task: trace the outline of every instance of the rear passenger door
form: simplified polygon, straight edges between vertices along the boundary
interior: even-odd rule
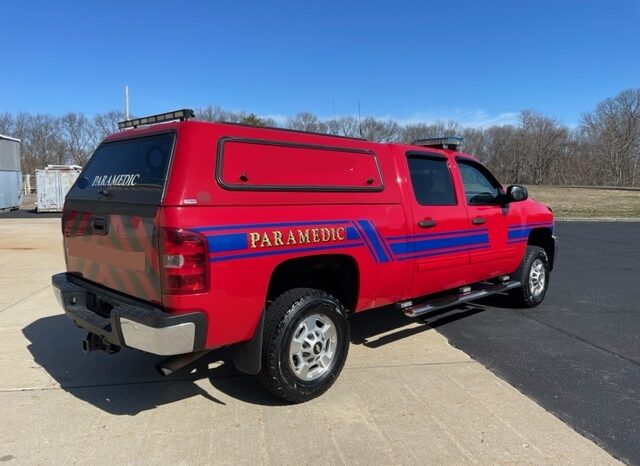
[[[476,281],[507,274],[513,271],[516,252],[516,246],[508,244],[508,227],[510,223],[518,224],[517,214],[507,205],[502,205],[498,200],[503,188],[492,174],[481,164],[470,159],[459,157],[456,160],[463,185],[470,227],[478,233],[484,232],[488,237],[488,242],[485,247],[470,251],[470,277],[472,281]]]
[[[458,199],[448,159],[441,154],[418,151],[408,151],[406,157],[410,181],[409,186],[411,192],[408,196],[413,216],[409,237],[391,240],[391,247],[398,260],[411,260],[414,265],[413,281],[409,298],[433,293],[465,284],[469,260],[468,243],[474,240],[467,233],[467,215],[463,200]]]

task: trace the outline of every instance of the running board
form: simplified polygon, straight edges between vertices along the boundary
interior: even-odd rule
[[[478,285],[474,285],[471,290],[449,295],[441,296],[425,302],[401,309],[408,317],[416,317],[429,312],[442,309],[488,296],[505,292],[523,285],[518,281],[511,281],[502,283],[482,283]]]

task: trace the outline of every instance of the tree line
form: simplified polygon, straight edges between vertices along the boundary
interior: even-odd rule
[[[347,116],[323,119],[310,112],[301,112],[279,123],[271,118],[261,117],[253,113],[229,111],[216,106],[210,106],[196,110],[196,118],[206,121],[224,121],[263,126],[279,126],[291,129],[362,138],[377,142],[397,142],[410,143],[419,138],[461,135],[464,139],[463,151],[474,155],[490,167],[504,183],[573,185],[640,186],[640,89],[629,89],[599,103],[594,110],[583,115],[576,127],[569,127],[556,119],[531,110],[520,111],[516,124],[490,126],[486,128],[467,128],[454,121],[442,121],[401,125],[392,119],[381,119],[369,116],[362,118]],[[0,133],[22,139],[22,165],[24,173],[32,173],[48,164],[84,164],[101,140],[117,130],[117,122],[125,118],[121,112],[112,111],[89,117],[81,113],[70,113],[60,116],[24,113],[12,114],[8,113],[0,114]]]

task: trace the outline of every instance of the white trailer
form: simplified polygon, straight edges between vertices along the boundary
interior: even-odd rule
[[[66,195],[73,185],[81,172],[81,167],[76,165],[49,165],[44,169],[36,169],[36,187],[37,193],[36,210],[39,212],[62,212],[64,203]]]
[[[11,209],[18,209],[22,201],[22,178],[20,154],[20,140],[8,136],[0,135],[0,210]]]

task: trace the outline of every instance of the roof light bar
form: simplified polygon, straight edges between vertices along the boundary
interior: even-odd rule
[[[118,122],[118,128],[122,130],[128,128],[135,128],[142,125],[147,125],[177,120],[184,121],[195,116],[193,109],[182,109],[175,111],[133,119]]]
[[[463,138],[456,136],[447,136],[445,137],[439,137],[418,139],[413,142],[413,145],[424,147],[430,147],[446,149],[454,150],[458,150],[459,146],[461,146],[463,142]]]

